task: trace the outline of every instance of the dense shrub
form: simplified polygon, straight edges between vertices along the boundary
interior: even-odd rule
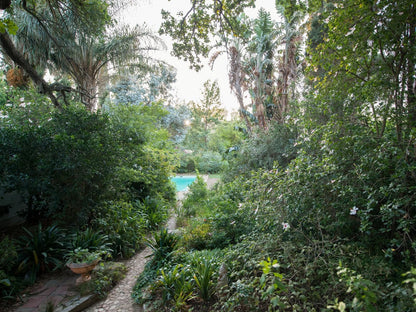
[[[141,210],[138,210],[130,203],[122,201],[117,201],[115,202],[107,202],[97,214],[97,215],[93,222],[94,226],[100,229],[103,233],[107,235],[113,251],[113,256],[131,257],[142,244],[146,228],[146,222]]]
[[[179,167],[175,170],[179,173],[186,173],[195,172],[196,168],[195,160],[195,156],[191,153],[180,153],[180,160]]]
[[[224,176],[224,181],[232,181],[235,177],[243,175],[246,176],[253,170],[262,168],[271,170],[277,163],[280,168],[285,168],[296,157],[298,148],[296,144],[298,134],[298,130],[294,125],[286,124],[271,123],[269,131],[266,133],[260,130],[245,141],[241,145],[238,150],[230,152],[234,157],[228,157],[230,165]]]
[[[196,162],[196,168],[199,172],[206,173],[219,173],[226,165],[226,163],[223,159],[221,154],[217,152],[207,151],[199,155],[195,158]]]
[[[104,113],[89,113],[82,105],[72,104],[57,110],[44,98],[32,92],[25,92],[11,102],[5,111],[8,117],[0,119],[0,163],[1,187],[8,191],[18,191],[23,198],[27,207],[25,214],[27,220],[35,223],[44,218],[51,218],[64,224],[83,223],[90,222],[95,209],[99,209],[102,202],[110,198],[144,202],[146,197],[159,198],[167,202],[174,202],[175,190],[169,179],[173,168],[174,156],[166,130],[154,127],[163,114],[163,109],[160,104],[133,107],[127,106],[115,107]]]
[[[182,203],[179,217],[186,216],[184,217],[194,216],[206,203],[208,192],[207,186],[202,176],[198,174],[195,180],[189,187],[189,191],[185,199]]]
[[[0,258],[0,298],[5,299],[12,299],[19,292],[20,288],[19,282],[16,278],[16,270],[18,262],[18,257],[17,248],[14,240],[11,239],[6,235],[0,242],[1,257]]]
[[[108,190],[118,162],[117,140],[112,132],[106,115],[88,113],[82,106],[67,106],[60,111],[51,107],[41,99],[34,99],[40,101],[30,103],[26,98],[25,107],[12,107],[9,111],[9,118],[4,118],[0,125],[0,173],[2,177],[1,187],[8,191],[17,190],[24,199],[27,207],[25,215],[29,221],[35,222],[43,217],[52,217],[57,220],[74,222],[75,216],[84,221],[88,218],[90,210]]]

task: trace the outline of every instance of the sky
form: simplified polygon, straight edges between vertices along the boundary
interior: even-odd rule
[[[204,82],[208,80],[214,81],[217,80],[220,87],[221,102],[225,109],[230,113],[237,110],[239,105],[235,97],[231,92],[229,87],[227,66],[227,60],[225,55],[219,57],[216,61],[212,70],[208,64],[208,60],[206,60],[205,65],[199,72],[190,69],[189,64],[170,55],[171,43],[170,37],[165,36],[161,36],[167,46],[167,50],[163,51],[159,51],[154,54],[152,53],[154,57],[165,61],[177,69],[177,82],[173,85],[174,93],[179,100],[187,102],[192,101],[200,102]],[[189,11],[191,0],[138,0],[136,4],[127,8],[120,13],[122,22],[132,25],[143,25],[144,23],[156,34],[162,21],[161,12],[162,8],[174,14],[179,11]],[[256,17],[258,9],[262,7],[271,12],[274,20],[278,17],[273,16],[276,11],[274,7],[274,0],[256,0],[256,8],[249,11],[247,15],[251,17]]]

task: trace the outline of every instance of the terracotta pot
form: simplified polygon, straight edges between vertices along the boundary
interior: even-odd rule
[[[99,259],[96,260],[90,263],[68,263],[67,265],[71,270],[73,272],[77,274],[81,274],[81,276],[77,279],[76,283],[77,285],[87,281],[91,279],[91,272],[99,262]]]

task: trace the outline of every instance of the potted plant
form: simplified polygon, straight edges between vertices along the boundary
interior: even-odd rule
[[[67,265],[73,272],[77,274],[81,274],[81,276],[77,279],[76,283],[77,285],[86,281],[90,280],[91,276],[91,272],[99,262],[102,259],[100,258],[108,253],[102,250],[98,250],[92,251],[79,247],[67,253]]]

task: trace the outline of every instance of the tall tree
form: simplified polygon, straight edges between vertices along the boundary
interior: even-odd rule
[[[220,95],[220,90],[217,81],[212,82],[209,80],[204,83],[201,100],[196,103],[191,101],[191,107],[192,121],[191,128],[188,134],[188,145],[195,147],[198,146],[206,150],[208,146],[208,135],[211,130],[219,121],[224,119],[225,115],[224,109],[221,108]]]
[[[390,120],[396,125],[396,132],[398,140],[405,146],[409,143],[409,137],[412,130],[416,125],[416,81],[415,74],[416,50],[415,46],[416,38],[415,32],[416,22],[415,4],[411,1],[399,1],[385,0],[374,2],[370,2],[362,0],[350,0],[346,1],[336,1],[326,21],[328,30],[323,41],[312,54],[311,65],[311,70],[315,70],[320,68],[324,71],[315,85],[330,102],[338,103],[341,107],[338,111],[351,121],[356,123],[362,116],[373,125],[377,136],[383,136],[386,123]]]
[[[74,15],[77,27],[82,28],[86,31],[93,33],[101,32],[110,19],[107,10],[108,6],[106,2],[100,0],[96,0],[87,2],[81,2],[73,0],[64,1],[60,0],[42,1],[22,0],[24,1],[13,1],[13,7],[7,7],[6,13],[2,19],[0,25],[0,45],[4,54],[6,54],[14,63],[22,68],[29,76],[38,88],[40,92],[48,95],[56,107],[61,105],[57,99],[56,93],[63,93],[73,91],[70,87],[58,83],[48,84],[38,70],[38,61],[32,63],[28,57],[25,49],[16,45],[11,36],[15,34],[18,27],[25,25],[23,21],[16,21],[17,15],[25,14],[36,20],[38,24],[44,31],[47,36],[48,41],[54,41],[57,43],[56,47],[60,47],[59,43],[56,38],[48,31],[54,27],[57,29],[67,29],[68,27],[64,18],[61,19],[61,23],[53,23],[47,16],[59,16]],[[43,51],[49,53],[50,47]]]
[[[159,33],[168,35],[174,40],[173,47],[173,55],[179,58],[190,62],[191,67],[197,70],[201,69],[201,57],[207,57],[212,48],[218,45],[214,38],[233,36],[238,36],[241,32],[240,24],[238,18],[245,8],[254,6],[254,0],[231,0],[227,1],[219,0],[214,0],[200,1],[190,0],[190,9],[186,12],[179,12],[176,17],[169,12],[162,10],[162,16],[164,21],[160,28]]]
[[[280,14],[282,20],[280,23],[280,37],[279,41],[282,47],[278,63],[279,76],[278,77],[275,95],[276,96],[275,100],[277,108],[277,114],[276,119],[281,123],[283,123],[289,110],[289,95],[291,84],[293,89],[295,89],[295,82],[298,75],[298,69],[301,58],[299,55],[301,44],[303,40],[302,33],[299,28],[300,25],[304,16],[304,12],[292,1],[283,5],[278,5],[279,1],[277,0],[276,3],[276,8]]]
[[[276,25],[272,20],[270,14],[261,8],[258,14],[258,17],[254,20],[253,27],[253,34],[249,42],[248,49],[249,53],[248,57],[245,61],[245,70],[251,82],[250,91],[253,103],[253,112],[255,113],[259,126],[263,129],[267,129],[266,114],[266,109],[267,101],[271,99],[271,87],[274,70],[274,62],[273,64],[274,53],[278,43],[276,39],[277,37]]]
[[[47,6],[23,6],[23,10],[16,10],[13,16],[16,22],[21,25],[14,39],[16,48],[21,51],[28,62],[40,68],[47,68],[55,73],[63,73],[68,75],[73,79],[80,95],[80,99],[90,111],[96,111],[98,107],[97,93],[103,71],[109,69],[113,71],[118,70],[124,66],[131,66],[142,62],[146,57],[145,52],[163,47],[161,40],[145,27],[136,27],[132,29],[125,27],[117,28],[109,27],[110,20],[107,14],[107,3],[96,1],[98,8],[102,8],[102,15],[94,11],[90,17],[100,19],[100,28],[91,29],[79,23],[79,16],[72,11],[63,11],[58,14]]]

